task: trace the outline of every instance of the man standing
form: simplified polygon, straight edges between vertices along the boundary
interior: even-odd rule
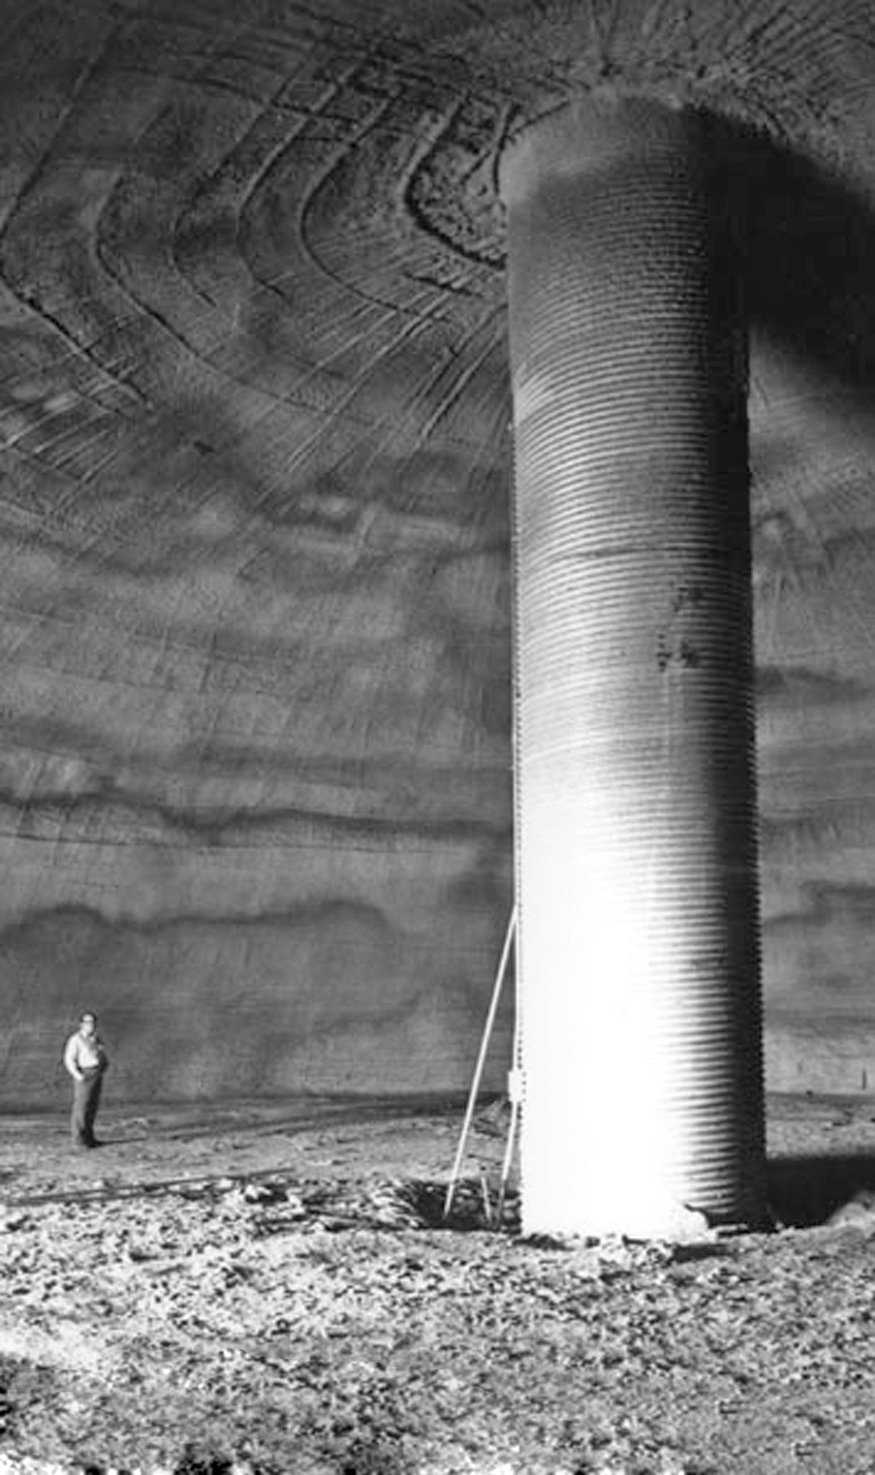
[[[73,1148],[89,1149],[100,1145],[94,1135],[94,1122],[100,1098],[103,1074],[108,1064],[107,1056],[97,1032],[97,1015],[87,1011],[81,1017],[78,1029],[68,1038],[64,1052],[64,1065],[74,1081],[71,1127]]]

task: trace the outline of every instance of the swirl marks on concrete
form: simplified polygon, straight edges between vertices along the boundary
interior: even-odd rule
[[[173,1089],[250,1089],[383,1076],[401,1089],[425,1067],[437,1085],[463,1086],[510,899],[508,497],[511,453],[498,158],[524,124],[598,85],[702,105],[733,124],[740,159],[757,164],[752,381],[757,625],[766,915],[781,949],[767,954],[782,999],[796,969],[827,967],[812,938],[850,939],[831,978],[862,979],[872,949],[862,910],[802,900],[802,886],[860,886],[871,843],[872,521],[872,275],[873,14],[863,0],[761,0],[745,7],[644,0],[589,6],[554,0],[320,0],[319,4],[224,0],[31,6],[0,6],[0,661],[0,847],[4,868],[2,1001],[12,1000],[30,1080],[53,1068],[52,1030],[86,991],[118,1025],[123,1056],[143,1051],[141,1087],[162,1056],[147,1002],[160,999],[175,1018]],[[822,1047],[835,1082],[851,1059]],[[296,1043],[286,1052],[269,1037],[277,1020]]]

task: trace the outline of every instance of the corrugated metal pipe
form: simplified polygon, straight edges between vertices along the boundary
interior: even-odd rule
[[[705,119],[642,101],[583,101],[524,132],[502,160],[501,182],[508,220],[510,329],[515,432],[515,751],[519,989],[525,1086],[520,1145],[524,1231],[672,1236],[702,1221],[759,1224],[765,1211],[747,431],[747,355],[739,263],[739,233],[730,181]]]

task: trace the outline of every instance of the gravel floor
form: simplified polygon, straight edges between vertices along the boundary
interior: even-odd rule
[[[324,1112],[322,1120],[252,1105],[203,1118],[192,1112],[106,1117],[102,1151],[71,1157],[57,1119],[0,1122],[0,1252],[4,1296],[0,1316],[0,1475],[123,1471],[186,1475],[579,1475],[591,1471],[627,1475],[874,1475],[875,1442],[875,1101],[786,1098],[769,1101],[774,1212],[785,1226],[768,1235],[715,1235],[682,1245],[556,1244],[521,1239],[513,1192],[496,1227],[494,1190],[505,1140],[498,1113],[479,1117],[452,1220],[441,1225],[442,1196],[458,1133],[458,1115]]]

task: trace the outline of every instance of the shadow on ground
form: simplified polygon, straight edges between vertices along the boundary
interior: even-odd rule
[[[859,1153],[842,1156],[801,1155],[773,1160],[768,1164],[768,1186],[770,1207],[779,1221],[788,1226],[809,1227],[824,1223],[838,1210],[858,1198],[872,1194],[872,1208],[875,1213],[875,1154]]]

